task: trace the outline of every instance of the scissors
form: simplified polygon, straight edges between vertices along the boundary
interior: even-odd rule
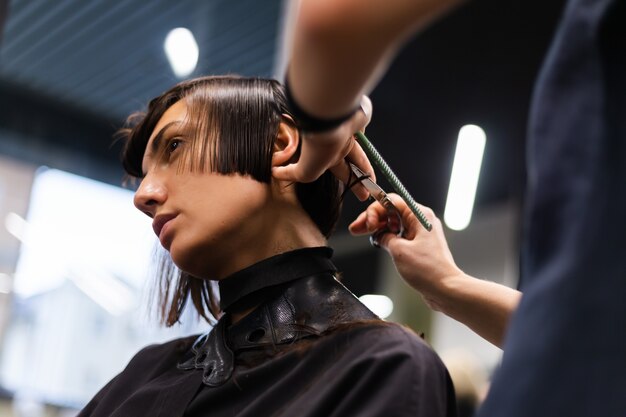
[[[380,247],[378,240],[384,233],[393,233],[398,236],[402,236],[404,231],[401,216],[399,211],[392,202],[385,191],[370,178],[368,174],[365,173],[355,165],[353,163],[349,163],[351,171],[366,189],[370,194],[370,196],[380,203],[387,210],[387,221],[385,227],[376,231],[375,233],[370,236],[370,244],[375,247]]]

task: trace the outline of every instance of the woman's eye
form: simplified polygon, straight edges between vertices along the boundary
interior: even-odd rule
[[[172,139],[168,144],[167,152],[171,154],[172,153],[181,145],[182,141],[183,140],[177,139]]]

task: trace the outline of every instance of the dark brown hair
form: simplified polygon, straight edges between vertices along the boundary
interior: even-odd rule
[[[122,157],[123,167],[131,177],[142,178],[142,161],[148,141],[155,127],[167,109],[180,100],[184,100],[188,111],[188,119],[184,124],[192,140],[185,157],[181,159],[180,169],[193,171],[248,175],[260,182],[267,183],[271,181],[271,161],[274,142],[281,121],[295,123],[288,108],[283,86],[274,80],[233,76],[210,76],[184,81],[150,101],[147,112],[130,115],[126,127],[119,131],[118,136],[125,141]],[[167,253],[159,262],[158,273],[160,281],[156,288],[160,317],[166,325],[171,326],[179,320],[188,299],[192,302],[199,315],[209,322],[220,314],[216,293],[211,281],[193,276],[177,269]],[[301,205],[325,237],[329,237],[335,226],[340,212],[341,200],[341,185],[330,172],[326,173],[313,183],[295,183],[296,193]]]

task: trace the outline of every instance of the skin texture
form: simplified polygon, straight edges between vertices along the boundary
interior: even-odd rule
[[[174,216],[161,230],[159,239],[164,248],[170,252],[173,261],[180,269],[195,276],[218,280],[261,260],[283,252],[299,248],[325,245],[325,240],[315,225],[299,205],[292,184],[274,179],[270,184],[261,183],[249,177],[235,174],[226,175],[209,172],[191,172],[180,168],[179,163],[185,146],[190,146],[190,138],[184,137],[181,127],[187,116],[187,107],[182,99],[170,107],[162,116],[151,135],[142,164],[144,176],[134,198],[135,206],[150,217],[158,219],[162,216]],[[281,123],[275,144],[272,165],[277,166],[287,163],[297,150],[299,139],[298,131],[286,123]],[[160,142],[164,152],[152,152],[152,144],[156,135],[169,124]]]
[[[385,234],[379,240],[379,244],[390,254],[399,273],[411,286],[419,292],[430,307],[447,315],[465,324],[482,337],[497,346],[502,346],[509,320],[521,297],[521,293],[505,286],[473,277],[464,273],[455,263],[446,241],[441,222],[428,207],[419,206],[433,226],[433,230],[429,232],[424,229],[402,199],[393,193],[389,196],[401,213],[405,227],[405,236],[401,238],[393,234]],[[386,210],[376,201],[350,225],[350,231],[356,235],[370,234],[384,227],[387,217]]]

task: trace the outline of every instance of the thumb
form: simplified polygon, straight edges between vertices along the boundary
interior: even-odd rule
[[[359,235],[369,233],[369,229],[367,225],[367,212],[365,211],[360,213],[358,217],[348,226],[350,233],[354,235]]]
[[[391,232],[382,233],[377,235],[373,235],[373,239],[378,246],[386,251],[393,256],[392,250],[395,245],[396,241],[402,238]]]

